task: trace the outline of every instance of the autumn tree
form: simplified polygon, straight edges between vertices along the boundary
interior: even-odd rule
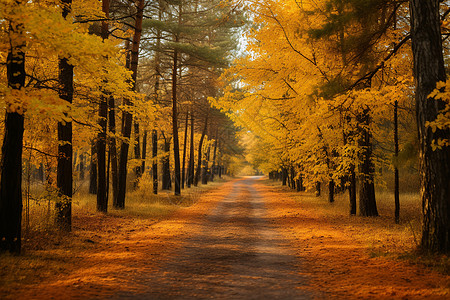
[[[415,96],[416,102],[416,112],[420,145],[420,160],[421,194],[424,220],[422,234],[421,247],[425,250],[446,253],[450,251],[450,166],[450,152],[447,145],[433,149],[433,143],[440,139],[450,139],[450,128],[430,128],[426,123],[434,121],[445,107],[445,103],[434,95],[429,97],[430,93],[436,88],[436,83],[446,81],[446,75],[443,54],[440,26],[439,1],[435,0],[424,1],[410,0],[411,18],[411,28],[412,46],[414,58],[414,71],[416,90]]]

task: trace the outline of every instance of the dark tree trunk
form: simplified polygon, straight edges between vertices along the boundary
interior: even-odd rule
[[[335,183],[333,179],[332,178],[329,182],[329,202],[332,203],[335,201],[334,199]]]
[[[206,185],[208,182],[208,164],[209,160],[210,146],[208,146],[208,148],[205,154],[204,155],[202,170],[202,184]]]
[[[295,183],[295,170],[293,166],[292,165],[290,169],[291,177],[291,188],[294,189],[296,188]]]
[[[194,117],[193,110],[191,107],[191,116],[190,139],[189,161],[188,167],[187,186],[189,189],[193,183],[194,177]]]
[[[8,251],[19,254],[21,251],[21,232],[22,210],[22,157],[24,125],[24,116],[16,112],[7,110],[4,127],[4,136],[2,149],[0,193],[0,251]],[[12,89],[20,89],[25,86],[25,45],[21,40],[23,32],[23,25],[11,22],[9,29],[11,34],[18,35],[11,38],[9,52],[7,58],[7,73],[8,87]],[[18,41],[14,40],[18,37]]]
[[[359,164],[359,194],[360,216],[378,216],[377,206],[375,198],[374,177],[375,168],[372,159],[372,136],[369,128],[371,120],[370,119],[370,110],[366,108],[361,111],[357,117],[357,119],[359,126],[359,131],[360,135],[358,141],[358,145],[360,149],[359,156],[360,163]]]
[[[135,119],[134,126],[134,134],[135,138],[134,151],[134,157],[137,161],[141,159],[140,142],[140,134],[139,123]],[[135,175],[134,188],[136,189],[137,187],[142,174],[141,166],[142,165],[138,163],[134,170],[135,171]]]
[[[107,212],[107,192],[106,169],[106,146],[107,114],[108,112],[107,99],[103,97],[100,102],[99,113],[99,121],[100,131],[97,137],[97,183],[97,210],[103,212]]]
[[[197,169],[195,173],[194,182],[193,181],[194,186],[198,186],[199,179],[201,170],[202,160],[202,150],[204,138],[206,134],[208,121],[208,115],[205,120],[204,128],[203,129],[199,144],[198,149],[198,156]]]
[[[152,130],[152,157],[153,161],[152,166],[152,172],[153,188],[153,192],[154,194],[158,194],[158,166],[157,162],[158,146],[158,137],[157,130],[153,129],[155,130]]]
[[[91,194],[97,194],[97,174],[96,147],[95,148],[96,143],[93,141],[91,145],[91,160],[90,165],[89,192]]]
[[[284,167],[282,167],[282,186],[286,186],[287,185],[287,181],[288,173],[286,168]]]
[[[348,192],[349,190],[350,210],[350,215],[356,215],[357,209],[356,190],[356,175],[354,169],[356,167],[352,166],[349,177],[349,185]]]
[[[399,189],[399,181],[398,158],[399,151],[398,128],[398,101],[395,101],[394,104],[394,161],[394,190],[395,212],[395,223],[399,223],[400,212]]]
[[[56,223],[58,224],[59,228],[65,231],[71,231],[71,210],[73,188],[72,161],[73,157],[72,138],[72,122],[58,122],[58,139],[59,143],[58,148],[57,171],[57,188],[62,198],[56,202]],[[59,94],[60,98],[72,104],[73,96],[73,66],[68,63],[68,58],[61,58],[59,61],[59,81],[60,87]],[[65,19],[71,11],[72,0],[64,0],[63,3],[62,15]]]
[[[112,190],[113,194],[113,207],[117,207],[118,183],[118,164],[117,153],[116,140],[114,136],[116,132],[115,111],[115,99],[111,96],[109,99],[109,130],[112,136],[109,140],[109,151],[111,167]]]
[[[216,138],[214,144],[213,157],[211,171],[211,181],[214,181],[214,177],[216,173],[216,157],[217,151],[218,137],[218,133],[216,133]]]
[[[142,152],[141,156],[142,160],[141,167],[141,175],[145,173],[145,169],[146,165],[145,163],[147,151],[147,144],[148,134],[147,130],[144,130],[144,132],[142,142]]]
[[[99,107],[99,119],[98,123],[100,128],[97,139],[97,171],[98,177],[97,182],[98,186],[97,191],[97,210],[103,212],[107,213],[108,201],[108,189],[107,178],[106,171],[107,173],[106,150],[107,125],[108,109],[108,98],[104,95],[101,96]],[[108,23],[104,21],[102,23],[100,35],[104,40],[108,38],[109,33],[108,28]],[[109,0],[102,0],[102,9],[107,19],[109,16]]]
[[[164,132],[163,134],[164,140],[164,156],[162,159],[162,189],[165,190],[170,190],[171,186],[170,169],[170,140],[164,136]]]
[[[321,181],[320,183],[319,181],[315,183],[315,196],[318,197],[321,195]]]
[[[128,162],[129,140],[132,129],[132,117],[131,113],[125,110],[123,113],[123,129],[122,134],[125,139],[123,141],[120,150],[120,154],[118,175],[118,189],[117,202],[115,208],[120,209],[125,208],[125,199],[127,180],[127,166]],[[136,83],[139,52],[139,47],[141,38],[142,28],[143,13],[145,2],[144,0],[139,0],[137,3],[137,12],[135,18],[134,32],[131,49],[131,54],[127,65],[132,73],[132,90],[136,91]],[[126,98],[124,101],[124,106],[131,106],[132,104],[130,100]]]
[[[186,115],[185,127],[184,138],[183,152],[182,169],[181,173],[182,175],[181,182],[181,186],[184,190],[185,180],[186,175],[185,173],[186,155],[187,145],[188,127],[189,113],[187,110]]]
[[[438,129],[434,131],[427,126],[427,122],[434,121],[439,113],[446,106],[443,101],[427,97],[435,88],[437,82],[446,80],[440,27],[439,0],[410,0],[412,44],[414,63],[414,70],[416,90],[415,96],[416,100],[416,113],[420,146],[420,161],[421,193],[423,212],[423,225],[421,245],[423,250],[444,253],[450,253],[450,150],[448,146],[433,150],[432,143],[437,139],[450,139],[450,129]]]
[[[181,175],[180,164],[179,145],[178,128],[177,95],[177,87],[178,81],[177,83],[178,71],[178,52],[176,47],[173,54],[174,55],[173,59],[172,82],[172,115],[173,143],[174,165],[174,195],[181,195]],[[175,42],[178,42],[178,36],[176,36]]]

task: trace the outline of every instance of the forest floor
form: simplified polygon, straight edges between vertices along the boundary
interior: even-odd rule
[[[450,276],[414,260],[414,220],[404,220],[396,226],[388,216],[373,218],[350,217],[341,212],[340,201],[332,205],[307,193],[295,193],[265,180],[254,178],[243,178],[229,181],[202,194],[193,205],[166,211],[156,218],[136,213],[103,215],[81,207],[74,213],[73,232],[69,235],[50,234],[32,238],[23,256],[0,255],[0,299],[204,299],[208,298],[223,299],[381,299],[448,299],[450,292]]]

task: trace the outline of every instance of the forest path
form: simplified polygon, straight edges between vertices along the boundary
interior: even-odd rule
[[[287,243],[267,219],[267,211],[264,199],[253,186],[258,177],[250,177],[232,182],[231,188],[201,222],[196,219],[192,219],[184,225],[195,233],[185,241],[183,246],[156,271],[151,274],[142,273],[136,276],[142,286],[148,286],[148,290],[120,292],[115,295],[113,299],[227,299],[311,299],[310,293],[298,288],[305,285],[305,278],[299,274],[300,263],[291,250],[287,247]]]

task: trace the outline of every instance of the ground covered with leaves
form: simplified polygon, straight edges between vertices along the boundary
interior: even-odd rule
[[[242,238],[242,231],[236,224],[252,225],[244,215],[237,215],[240,206],[253,215],[251,208],[256,205],[242,203],[255,194],[265,202],[264,214],[260,217],[284,238],[282,244],[300,262],[295,267],[302,279],[300,289],[312,298],[371,298],[418,299],[422,298],[443,299],[450,295],[450,277],[442,270],[426,266],[424,259],[413,252],[415,245],[413,220],[405,220],[399,225],[395,225],[388,215],[377,218],[364,218],[347,216],[339,199],[336,204],[329,204],[322,198],[317,198],[307,193],[295,193],[268,181],[253,179],[252,188],[238,193],[234,189],[239,180],[227,182],[204,193],[189,205],[178,205],[159,214],[115,213],[107,215],[92,212],[86,208],[80,208],[74,215],[73,233],[66,235],[43,231],[26,242],[25,254],[18,257],[2,254],[0,262],[0,299],[82,299],[138,295],[149,289],[149,279],[155,281],[159,277],[171,277],[173,272],[179,272],[179,267],[167,271],[166,266],[172,265],[188,250],[196,254],[198,250],[193,249],[197,237],[207,235],[214,225],[213,220],[224,215],[230,216],[226,223],[232,228],[230,232],[220,231],[229,239]],[[233,261],[231,270],[246,272],[238,266],[248,264],[249,256],[217,255],[212,253],[219,260]],[[203,280],[213,278],[202,262],[201,269],[189,276],[182,274],[191,281],[201,274]],[[219,212],[224,201],[237,201],[237,207]],[[230,276],[230,286],[244,280],[244,276]],[[246,251],[242,245],[231,249],[237,254],[236,249]],[[170,288],[175,288],[178,282],[174,278]],[[245,262],[234,261],[240,257],[247,257]],[[443,256],[433,259],[446,260]],[[263,243],[260,249],[269,247]],[[446,266],[443,262],[434,266]],[[259,272],[253,280],[265,272]]]

